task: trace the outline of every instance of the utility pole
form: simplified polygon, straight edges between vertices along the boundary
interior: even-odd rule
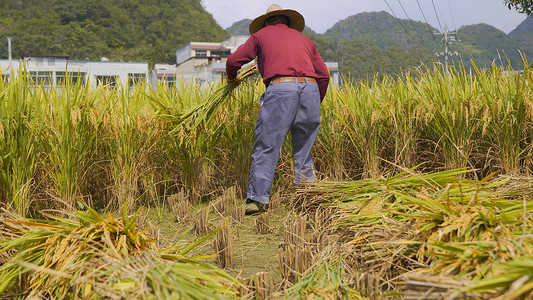
[[[9,37],[7,38],[8,44],[8,55],[10,70],[11,72],[12,64],[12,56],[11,43],[11,39],[13,38]]]
[[[446,75],[448,78],[449,74],[449,57],[453,55],[458,55],[457,51],[452,52],[451,53],[449,49],[451,44],[455,42],[459,42],[460,40],[455,37],[456,33],[455,31],[455,33],[448,31],[448,29],[446,25],[443,33],[434,33],[437,35],[443,35],[443,39],[442,40],[444,48],[444,52],[436,53],[436,57],[443,56],[444,56],[445,60],[445,69]]]

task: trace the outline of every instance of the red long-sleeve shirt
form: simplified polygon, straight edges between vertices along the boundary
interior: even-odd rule
[[[229,81],[235,79],[238,71],[243,65],[251,61],[257,56],[258,68],[264,82],[267,86],[274,77],[283,76],[308,77],[315,77],[319,86],[321,101],[326,93],[329,81],[329,73],[327,68],[315,46],[314,42],[298,31],[283,24],[278,24],[265,27],[254,34],[242,45],[233,53],[228,58],[226,64],[226,70]]]

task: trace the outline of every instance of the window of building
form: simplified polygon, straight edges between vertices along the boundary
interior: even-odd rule
[[[30,71],[29,74],[31,80],[35,85],[39,85],[45,87],[50,87],[50,86],[53,82],[53,72],[51,71]]]
[[[171,74],[171,75],[166,74],[161,76],[158,75],[158,81],[163,82],[169,87],[175,87],[176,85],[176,75]]]
[[[85,84],[86,74],[85,72],[69,72],[57,71],[56,74],[56,84],[59,85],[65,85],[68,80],[72,84],[76,84],[81,81],[81,84]]]
[[[195,51],[196,53],[196,57],[207,57],[207,50],[197,50]]]
[[[226,57],[230,55],[230,51],[228,50],[226,51],[213,51],[211,52],[211,56],[216,57]]]
[[[132,87],[139,84],[147,82],[146,81],[146,74],[144,73],[129,73],[128,76],[128,86],[131,87]]]
[[[112,75],[99,75],[94,77],[96,77],[97,84],[100,85],[111,87],[115,87],[118,82],[118,76]]]

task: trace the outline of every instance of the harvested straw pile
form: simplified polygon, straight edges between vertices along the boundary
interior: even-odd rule
[[[533,211],[533,202],[525,201],[524,191],[509,190],[506,180],[498,180],[489,177],[479,181],[463,179],[468,170],[460,169],[428,174],[415,174],[412,169],[388,178],[339,183],[322,183],[300,190],[297,199],[303,210],[310,211],[326,208],[331,211],[332,225],[343,248],[347,283],[366,294],[380,294],[406,291],[402,278],[415,270],[427,269],[432,276],[450,276],[474,282],[493,274],[496,266],[512,259],[518,255],[531,256],[533,252],[533,236],[527,233],[532,224],[529,217]],[[453,292],[440,290],[444,293]]]
[[[116,219],[109,215],[105,218],[93,210],[75,212],[75,221],[51,217],[52,221],[25,219],[4,211],[0,219],[0,263],[0,296],[30,298],[62,298],[156,299],[170,298],[189,299],[224,299],[236,295],[239,282],[222,270],[194,258],[185,257],[186,253],[203,241],[175,247],[166,251],[159,251],[156,244],[135,226],[135,217],[129,217],[124,214],[122,219]]]

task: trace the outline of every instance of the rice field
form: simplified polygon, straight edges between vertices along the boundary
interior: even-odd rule
[[[270,212],[259,216],[245,216],[239,205],[244,200],[259,99],[265,88],[252,69],[243,71],[241,86],[219,82],[206,87],[182,81],[173,89],[162,83],[155,89],[143,84],[131,88],[84,85],[67,81],[65,85],[47,89],[35,85],[22,73],[9,82],[0,82],[0,297],[8,299],[46,298],[117,299],[225,299],[229,298],[284,299],[446,299],[457,298],[512,299],[533,297],[533,201],[533,72],[525,61],[523,72],[499,68],[444,71],[440,66],[408,72],[398,78],[387,77],[369,82],[344,82],[342,87],[331,86],[322,105],[322,127],[313,151],[319,182],[293,187],[290,136],[283,146],[274,185]],[[264,256],[264,267],[249,267]],[[256,259],[250,256],[254,249],[262,250]]]

